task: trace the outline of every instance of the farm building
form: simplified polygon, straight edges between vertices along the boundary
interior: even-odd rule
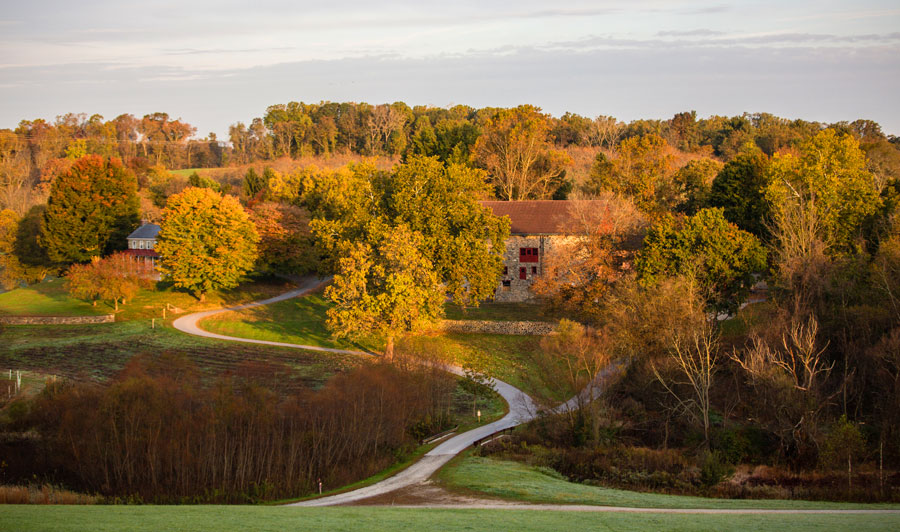
[[[481,205],[492,210],[494,215],[509,217],[511,225],[511,234],[506,243],[506,248],[503,256],[504,264],[504,272],[496,291],[494,300],[500,302],[517,302],[526,301],[534,297],[531,286],[536,278],[543,274],[547,255],[553,253],[554,248],[573,238],[577,238],[578,228],[582,226],[576,219],[577,211],[592,207],[594,203],[606,205],[601,201],[530,200],[532,201],[482,201]]]

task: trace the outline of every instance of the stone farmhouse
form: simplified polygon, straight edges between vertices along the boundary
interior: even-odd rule
[[[543,274],[546,257],[553,253],[554,249],[568,239],[579,238],[576,234],[580,226],[575,219],[573,201],[551,200],[531,200],[529,201],[481,201],[481,205],[492,210],[494,215],[509,217],[511,224],[511,234],[506,243],[506,248],[503,256],[504,266],[503,275],[496,290],[494,300],[498,302],[521,302],[534,298],[531,286],[536,278]]]

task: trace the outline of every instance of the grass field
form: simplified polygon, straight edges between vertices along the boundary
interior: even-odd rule
[[[334,339],[325,326],[328,303],[321,294],[312,294],[301,298],[296,298],[261,307],[235,312],[222,313],[203,320],[199,325],[208,331],[238,337],[319,346],[380,351],[382,346],[376,339],[370,339],[357,343]],[[407,338],[398,343],[398,350],[438,357],[443,360],[461,365],[470,364],[478,366],[487,360],[495,376],[527,391],[534,391],[535,384],[526,377],[532,368],[530,361],[531,355],[539,349],[540,338],[531,336],[449,333],[434,333]]]
[[[213,376],[226,372],[249,372],[278,380],[278,386],[290,389],[298,387],[318,387],[334,374],[358,363],[359,358],[351,355],[330,354],[293,349],[256,346],[190,336],[158,323],[154,330],[146,319],[105,324],[61,326],[25,326],[7,327],[0,331],[0,370],[26,370],[39,375],[57,375],[82,380],[103,381],[121,370],[135,355],[167,353],[171,355],[161,360],[161,364],[179,364],[182,356],[199,367],[206,374]]]
[[[554,471],[515,462],[463,455],[438,472],[440,482],[449,489],[475,492],[482,495],[535,503],[564,504],[580,504],[625,507],[694,509],[698,508],[727,509],[900,509],[900,505],[836,503],[808,501],[772,500],[741,500],[708,498],[645,493],[599,487],[570,482]],[[900,526],[900,514],[895,518]]]
[[[900,526],[900,517],[893,515],[724,515],[625,513],[594,513],[516,510],[440,509],[405,509],[381,507],[294,508],[290,507],[218,506],[5,506],[0,513],[0,529],[21,532],[102,532],[115,531],[154,532],[163,530],[184,532],[214,530],[220,532],[243,531],[278,532],[286,530],[319,531],[456,531],[469,530],[526,531],[552,530],[615,531],[755,531],[798,532],[851,530],[859,532],[892,530]]]
[[[378,349],[377,342],[365,342],[361,344],[333,338],[326,326],[328,303],[321,294],[311,294],[300,298],[295,298],[255,308],[218,314],[203,320],[200,324],[201,328],[219,334],[254,339],[334,348],[357,349]]]
[[[206,295],[205,301],[201,302],[193,295],[164,284],[159,284],[156,290],[141,290],[135,298],[120,306],[116,316],[117,321],[158,318],[162,317],[164,308],[176,308],[186,312],[214,308],[262,299],[280,294],[294,288],[292,284],[279,280],[264,279],[247,282],[231,290],[212,292]],[[114,307],[110,302],[98,301],[95,307],[88,302],[70,297],[66,291],[64,279],[55,279],[0,294],[0,314],[44,316],[68,316],[106,314],[114,313]]]
[[[437,333],[409,338],[403,341],[402,348],[432,356],[464,366],[468,364],[478,367],[487,362],[491,374],[530,394],[552,395],[533,379],[529,378],[535,371],[531,356],[540,350],[540,337],[534,336],[451,333]],[[565,397],[555,397],[561,401]]]
[[[72,298],[66,293],[64,279],[54,279],[23,288],[19,288],[8,292],[0,293],[0,314],[17,315],[50,316],[77,316],[103,314],[109,313],[100,303],[96,308],[88,302]]]

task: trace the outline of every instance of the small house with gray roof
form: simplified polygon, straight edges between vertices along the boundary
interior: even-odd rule
[[[155,249],[158,234],[161,229],[159,225],[148,223],[142,225],[127,237],[127,248],[125,253],[140,260],[149,261],[154,268],[156,267],[156,262],[159,256]]]

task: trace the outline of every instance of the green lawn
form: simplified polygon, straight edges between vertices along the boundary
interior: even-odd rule
[[[321,294],[311,294],[306,296],[287,300],[260,307],[214,315],[202,321],[199,325],[204,329],[215,333],[245,338],[333,348],[376,350],[380,348],[377,341],[367,341],[356,343],[334,338],[325,325],[327,319],[326,312],[330,305]]]
[[[449,489],[462,490],[488,496],[535,503],[574,504],[645,508],[782,509],[899,509],[900,505],[839,503],[806,501],[766,500],[734,500],[645,493],[605,488],[570,482],[554,471],[544,468],[538,468],[517,462],[497,460],[464,454],[439,472],[439,481]],[[894,518],[900,526],[900,514]]]
[[[543,305],[532,303],[501,303],[485,302],[476,307],[468,307],[464,308],[451,303],[445,304],[445,319],[456,320],[514,321],[544,321],[555,322],[559,319],[548,312]]]
[[[0,293],[0,315],[66,316],[77,316],[103,314],[108,313],[107,309],[99,304],[96,308],[88,302],[72,298],[68,294],[65,289],[64,279],[54,279],[23,288],[18,288],[8,292]]]
[[[436,509],[413,509],[358,507],[312,508],[242,506],[5,506],[0,513],[0,529],[21,532],[97,532],[120,531],[147,532],[168,531],[269,532],[289,530],[314,531],[346,531],[365,530],[369,532],[406,530],[427,531],[460,531],[467,530],[530,531],[567,529],[589,531],[741,531],[750,530],[759,531],[794,532],[851,530],[858,532],[891,530],[900,526],[900,517],[895,515],[675,515],[640,513],[594,513],[516,510]]]
[[[253,372],[261,377],[277,379],[277,386],[292,389],[299,387],[318,387],[334,374],[359,363],[359,357],[354,356],[242,344],[190,336],[175,330],[168,325],[151,328],[151,324],[147,319],[105,324],[58,326],[26,326],[6,327],[0,330],[0,370],[25,370],[41,375],[58,375],[76,379],[102,381],[112,376],[126,365],[132,357],[142,354],[168,354],[159,363],[176,365],[180,356],[197,365],[204,373],[213,376],[229,371]]]
[[[233,289],[213,292],[206,295],[205,301],[201,302],[191,294],[159,282],[154,290],[142,290],[116,312],[111,302],[99,301],[95,307],[88,302],[70,297],[66,291],[64,279],[55,279],[0,294],[0,314],[48,316],[72,316],[116,313],[117,321],[141,319],[162,318],[164,308],[174,308],[187,312],[227,306],[271,297],[293,289],[294,285],[281,280],[266,279],[249,281]]]
[[[406,339],[401,344],[402,349],[428,356],[433,356],[460,365],[472,365],[477,368],[487,364],[491,374],[533,395],[537,393],[548,394],[547,390],[537,388],[541,385],[528,376],[534,373],[535,369],[532,363],[532,355],[540,350],[540,337],[528,336],[485,334],[447,333],[437,333],[429,335],[422,335]],[[565,399],[560,396],[555,399]]]

